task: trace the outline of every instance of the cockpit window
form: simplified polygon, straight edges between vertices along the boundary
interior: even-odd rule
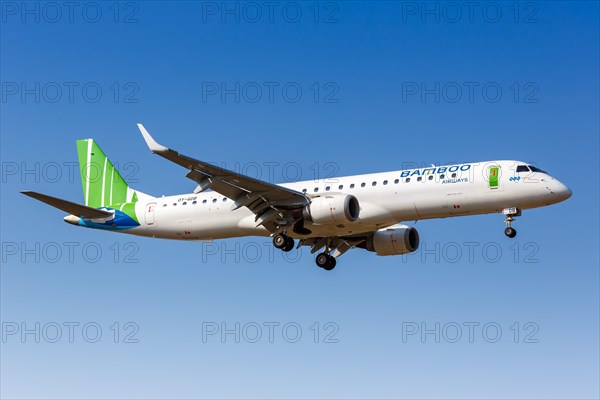
[[[531,165],[527,166],[534,172],[542,173],[547,174],[547,172],[536,167]]]
[[[530,172],[530,169],[525,165],[518,165],[516,170],[517,174],[519,172]]]

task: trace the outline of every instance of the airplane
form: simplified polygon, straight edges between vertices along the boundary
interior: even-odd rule
[[[417,250],[420,239],[417,229],[402,222],[502,212],[505,217],[505,235],[513,239],[517,233],[511,222],[524,210],[559,203],[571,197],[572,191],[564,184],[536,166],[516,160],[503,160],[429,167],[281,184],[266,182],[189,157],[156,142],[141,123],[137,125],[150,151],[188,170],[186,176],[198,185],[193,192],[171,196],[154,197],[129,187],[112,163],[93,139],[76,140],[84,197],[84,205],[31,191],[22,193],[68,213],[64,219],[68,224],[154,238],[203,241],[248,236],[272,237],[273,246],[285,252],[304,246],[310,247],[312,254],[319,252],[315,260],[318,267],[330,272],[336,265],[336,260],[350,249],[361,248],[381,256],[408,254]]]

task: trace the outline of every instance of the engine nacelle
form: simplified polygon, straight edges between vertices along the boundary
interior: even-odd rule
[[[378,256],[399,255],[409,253],[417,250],[419,243],[419,238],[418,231],[412,227],[404,225],[395,225],[395,226],[375,232],[366,242],[366,249],[375,252]]]
[[[359,215],[360,209],[358,200],[353,195],[335,194],[317,197],[312,199],[311,204],[307,205],[304,210],[304,217],[316,224],[342,224],[356,221]]]

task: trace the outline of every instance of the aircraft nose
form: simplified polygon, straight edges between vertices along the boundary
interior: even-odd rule
[[[565,198],[565,200],[571,197],[572,195],[572,191],[569,187],[562,183],[560,183],[562,187],[561,192]]]
[[[555,179],[554,182],[553,186],[551,192],[552,190],[553,195],[559,200],[557,201],[563,201],[571,197],[572,196],[572,192],[570,188],[563,183],[558,180]]]

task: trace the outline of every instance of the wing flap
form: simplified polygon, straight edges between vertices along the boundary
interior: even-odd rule
[[[44,203],[73,215],[89,219],[94,218],[105,218],[112,215],[112,212],[101,210],[76,203],[32,191],[22,191],[21,193]]]
[[[235,201],[247,193],[246,191],[227,182],[222,180],[221,177],[215,176],[210,176],[196,170],[192,170],[185,176],[198,183],[198,188],[194,191],[197,193],[209,189],[211,189]]]

